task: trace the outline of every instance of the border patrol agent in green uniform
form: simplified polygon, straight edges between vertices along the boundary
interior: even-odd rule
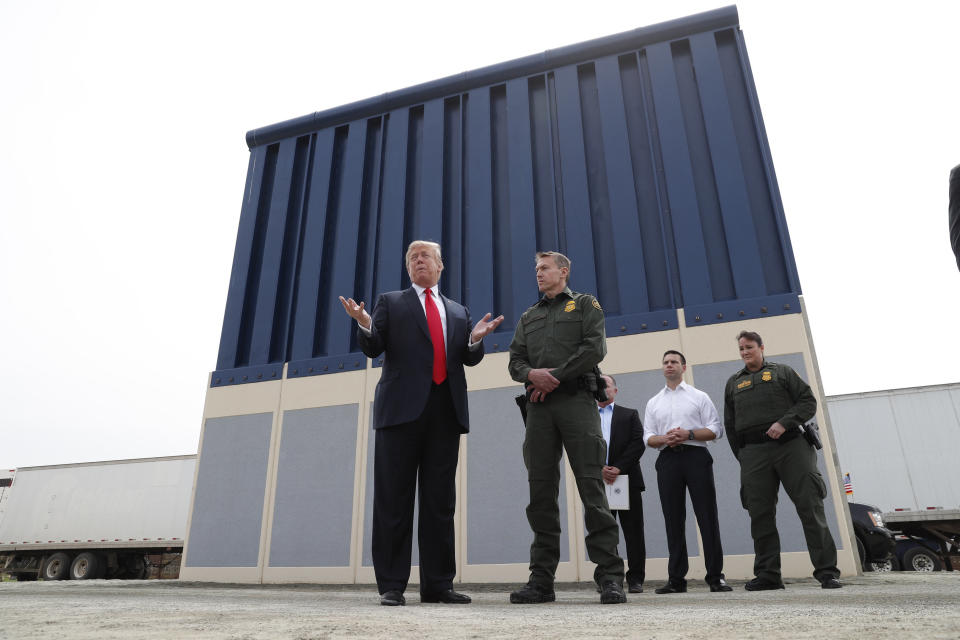
[[[556,252],[538,252],[536,266],[538,288],[545,296],[521,315],[510,348],[509,372],[513,379],[524,384],[528,391],[526,427],[523,456],[528,472],[530,499],[526,514],[535,538],[531,546],[530,577],[527,586],[511,594],[511,603],[530,604],[555,601],[553,583],[560,556],[560,524],[558,500],[562,446],[566,450],[583,504],[587,531],[586,546],[589,557],[597,566],[593,577],[601,589],[601,601],[605,605],[626,602],[622,587],[624,572],[623,560],[618,556],[619,529],[607,502],[601,474],[606,455],[595,394],[597,382],[593,371],[606,354],[604,316],[600,305],[592,295],[572,292],[567,286],[570,269],[570,259]]]
[[[781,576],[780,542],[775,519],[779,487],[781,483],[795,506],[801,522],[815,577],[825,589],[840,587],[836,548],[827,524],[823,503],[827,493],[826,485],[817,468],[817,452],[803,436],[800,426],[815,415],[817,403],[809,385],[789,366],[765,361],[762,338],[755,332],[742,331],[738,336],[740,355],[746,367],[730,377],[726,385],[724,419],[730,445],[741,466],[741,499],[750,516],[755,552],[754,579],[745,585],[746,590],[754,591],[784,588]]]

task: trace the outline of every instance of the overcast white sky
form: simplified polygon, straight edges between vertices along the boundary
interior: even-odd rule
[[[208,371],[214,369],[248,158],[244,135],[248,130],[436,78],[722,6],[725,2],[635,1],[301,3],[293,2],[65,2],[0,0],[0,121],[3,125],[0,192],[0,468],[97,460],[196,453]],[[956,64],[960,5],[953,3],[743,1],[738,6],[769,137],[827,395],[959,381],[960,277],[947,238],[947,176],[960,161],[960,86]]]

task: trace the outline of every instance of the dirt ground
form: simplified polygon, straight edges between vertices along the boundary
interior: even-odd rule
[[[512,585],[457,585],[457,589],[473,596],[472,605],[421,604],[416,591],[409,591],[407,607],[381,607],[374,587],[347,585],[229,585],[168,581],[0,582],[0,639],[57,638],[83,639],[118,638],[304,639],[360,637],[383,638],[549,638],[568,637],[665,639],[699,637],[715,639],[842,638],[960,638],[960,572],[916,573],[871,574],[846,580],[843,590],[822,590],[812,579],[789,581],[785,591],[754,593],[743,591],[743,582],[731,582],[734,592],[712,594],[702,582],[691,581],[687,594],[655,595],[651,583],[644,594],[629,595],[628,604],[601,606],[592,584],[557,584],[557,603],[542,605],[510,605],[507,597]]]

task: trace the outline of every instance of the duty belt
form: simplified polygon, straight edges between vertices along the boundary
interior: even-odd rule
[[[766,432],[770,425],[768,425],[760,429],[752,429],[751,431],[741,434],[737,434],[738,445],[741,447],[752,444],[758,444],[768,442],[774,442],[785,443],[799,436],[801,431],[794,429],[788,429],[777,439],[770,438]]]

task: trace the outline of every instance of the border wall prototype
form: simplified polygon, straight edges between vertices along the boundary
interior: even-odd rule
[[[687,381],[708,392],[720,407],[725,379],[741,367],[734,337],[743,328],[763,335],[769,359],[790,364],[811,384],[822,405],[818,414],[827,441],[819,462],[830,489],[826,509],[844,573],[856,573],[855,551],[799,282],[753,80],[735,7],[728,7],[500,64],[248,132],[250,158],[218,361],[207,391],[195,487],[181,579],[202,581],[374,583],[370,539],[372,488],[371,405],[382,362],[363,357],[337,295],[372,302],[378,293],[409,286],[402,256],[409,240],[431,239],[442,243],[446,268],[440,283],[443,293],[466,304],[477,318],[487,311],[506,316],[500,332],[485,338],[486,359],[467,371],[472,431],[461,442],[456,523],[458,579],[465,582],[525,582],[532,536],[525,515],[528,488],[520,450],[524,431],[513,397],[520,388],[507,376],[507,348],[519,316],[538,296],[533,270],[535,250],[558,249],[572,258],[572,289],[596,294],[607,313],[608,356],[601,367],[619,378],[619,403],[641,410],[664,383],[658,365],[665,349],[678,348],[688,357]],[[751,577],[753,560],[748,518],[739,501],[739,468],[724,440],[712,447],[727,577]],[[582,510],[571,474],[566,470],[560,496],[564,528],[558,581],[590,580],[593,572],[584,551]],[[667,548],[653,465],[657,453],[649,449],[643,457],[648,578],[666,578]],[[779,520],[786,577],[812,574],[799,522],[788,498],[781,494]],[[686,533],[693,579],[704,572],[693,511],[689,509]]]

